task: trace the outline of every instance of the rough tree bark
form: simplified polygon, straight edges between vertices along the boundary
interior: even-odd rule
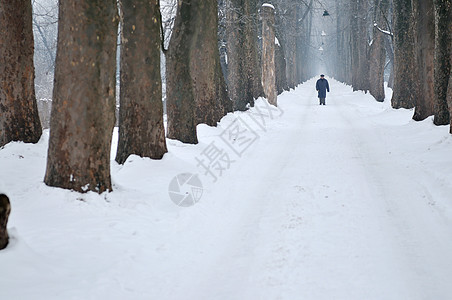
[[[262,24],[262,84],[264,91],[265,96],[270,104],[277,106],[277,97],[275,71],[275,33],[274,29],[275,21],[275,11],[273,7],[269,5],[264,4],[261,8]]]
[[[7,230],[7,225],[8,219],[11,209],[9,200],[7,196],[3,194],[0,194],[0,250],[5,249],[8,244],[9,238]]]
[[[107,190],[111,191],[110,168],[110,153],[112,132],[115,121],[115,83],[117,28],[118,18],[115,0],[67,0],[59,2],[59,24],[54,88],[51,118],[51,124],[45,181],[46,185],[72,189],[80,192],[93,191],[100,193]]]
[[[1,1],[0,4],[0,147],[12,141],[22,141],[28,143],[36,143],[40,138],[42,131],[39,118],[34,85],[34,72],[33,55],[34,51],[32,25],[32,8],[31,1],[28,0],[16,1]]]
[[[159,12],[158,0],[121,0],[122,23],[121,54],[120,108],[119,115],[119,137],[116,161],[122,165],[131,154],[160,160],[167,151],[163,121],[162,90],[160,68],[160,49],[161,41],[160,37]]]
[[[435,110],[434,123],[437,125],[448,125],[450,122],[450,116],[449,107],[447,101],[447,96],[451,72],[451,65],[452,37],[451,29],[452,25],[452,0],[434,0],[435,10],[435,59],[435,68],[434,72],[435,84],[435,97],[434,112]]]
[[[393,108],[412,108],[414,107],[417,88],[416,85],[415,74],[417,74],[414,56],[415,58],[414,43],[414,36],[412,6],[412,0],[396,0],[394,4],[394,81],[393,94],[391,102]]]
[[[229,98],[224,77],[221,69],[218,45],[218,5],[216,0],[192,0],[191,4],[193,23],[195,30],[190,50],[190,70],[196,107],[196,118],[197,124],[204,123],[210,126],[216,126],[220,119],[228,113],[232,111],[232,102]]]
[[[175,22],[168,50],[166,56],[166,76],[167,82],[166,87],[168,127],[167,138],[176,139],[185,143],[197,144],[198,142],[196,131],[196,119],[195,98],[190,69],[190,45],[195,33],[194,21],[193,16],[194,12],[191,7],[193,1],[185,0],[179,3]]]
[[[413,8],[415,27],[415,60],[417,67],[416,79],[418,80],[416,101],[415,104],[415,112],[412,118],[417,121],[421,121],[434,114],[434,100],[435,96],[434,91],[434,64],[435,42],[435,33],[434,10],[433,0],[413,0]]]
[[[384,43],[385,37],[383,33],[381,32],[374,26],[373,29],[373,41],[370,47],[369,64],[370,62],[369,87],[369,91],[372,96],[379,102],[383,102],[385,98],[384,85],[384,71],[386,56],[385,48]],[[385,14],[387,10],[388,6],[388,0],[376,0],[374,3],[374,17],[373,21],[379,26],[383,26],[385,19]]]

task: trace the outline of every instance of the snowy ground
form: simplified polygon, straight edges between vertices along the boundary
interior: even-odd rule
[[[199,126],[200,144],[194,146],[168,140],[169,152],[160,162],[132,156],[122,167],[112,162],[113,193],[100,195],[92,193],[80,194],[43,185],[48,131],[38,144],[10,143],[0,150],[0,190],[8,194],[12,202],[12,213],[9,224],[10,246],[0,253],[0,299],[348,299],[452,299],[452,139],[446,126],[434,127],[431,119],[421,122],[411,121],[412,110],[391,110],[389,102],[377,103],[371,97],[332,80],[326,106],[318,106],[314,87],[316,81],[312,80],[278,97],[281,111],[268,111],[262,99],[258,102],[260,109],[227,115],[218,128]],[[190,207],[179,207],[172,202],[168,192],[169,184],[176,175],[185,172],[198,174],[204,188],[199,202]],[[201,166],[210,164],[210,174]]]

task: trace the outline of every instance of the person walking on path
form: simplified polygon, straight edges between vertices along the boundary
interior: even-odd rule
[[[318,92],[318,97],[320,100],[320,105],[326,105],[325,103],[326,93],[327,91],[330,92],[328,81],[325,79],[323,73],[322,75],[321,73],[319,81],[318,79],[316,85],[316,89]]]

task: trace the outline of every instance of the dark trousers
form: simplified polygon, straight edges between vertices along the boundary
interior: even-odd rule
[[[325,102],[325,98],[319,98],[320,100],[320,105],[326,105]]]

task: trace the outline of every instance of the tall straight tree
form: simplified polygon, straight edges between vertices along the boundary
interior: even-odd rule
[[[122,24],[121,50],[120,69],[121,74],[120,89],[119,136],[116,161],[121,164],[125,162],[129,155],[134,154],[144,157],[160,159],[167,151],[163,118],[162,90],[160,68],[160,49],[161,41],[160,37],[159,12],[158,0],[121,0]]]
[[[247,82],[247,89],[251,90],[253,99],[251,104],[254,105],[254,99],[263,96],[264,94],[261,77],[262,78],[261,70],[260,55],[258,49],[258,30],[257,26],[258,16],[258,0],[247,0],[243,2],[245,16],[245,20],[243,32],[245,44],[245,55],[243,60],[245,64],[246,77],[245,78]]]
[[[218,4],[216,0],[192,0],[190,7],[192,11],[193,25],[195,29],[190,49],[190,73],[192,81],[196,108],[195,115],[196,113],[197,124],[204,123],[210,126],[216,126],[218,121],[225,115],[232,110],[232,102],[229,98],[227,91],[226,84],[221,68],[218,44]]]
[[[38,112],[35,94],[34,79],[34,72],[33,55],[34,51],[32,25],[32,6],[30,0],[14,1],[0,1],[0,147],[12,141],[19,141],[35,143],[39,140],[42,132]]]
[[[384,70],[386,57],[385,46],[385,37],[383,33],[378,30],[376,26],[381,26],[385,23],[386,15],[388,8],[388,0],[375,0],[374,5],[374,9],[373,20],[376,25],[373,29],[373,40],[370,47],[369,64],[370,71],[369,78],[369,92],[378,102],[383,102],[385,98],[384,85]]]
[[[277,22],[281,28],[281,43],[282,41],[286,62],[286,77],[289,88],[295,88],[298,82],[297,59],[297,38],[298,34],[297,21],[297,0],[278,0],[279,5],[276,6],[277,12]]]
[[[242,111],[247,109],[247,104],[254,105],[254,90],[253,79],[257,77],[252,69],[250,60],[254,60],[256,52],[253,51],[253,37],[248,36],[253,32],[250,27],[252,20],[250,13],[250,4],[243,0],[227,0],[226,9],[226,36],[227,42],[226,46],[228,61],[228,79],[227,77],[229,95],[234,103],[234,110]]]
[[[452,88],[448,85],[451,80],[452,63],[451,59],[452,45],[452,0],[434,0],[435,10],[435,68],[434,72],[435,82],[435,109],[434,123],[437,125],[446,125],[450,123],[450,114],[449,109],[452,109],[452,103],[447,104],[448,90]]]
[[[179,3],[174,27],[166,57],[167,99],[168,129],[168,137],[187,143],[197,144],[196,125],[202,123],[214,126],[227,112],[232,111],[232,104],[229,100],[221,67],[218,46],[218,3],[214,0],[203,1],[199,0],[184,0]]]
[[[275,63],[275,32],[274,28],[275,22],[275,11],[273,6],[267,5],[264,4],[261,8],[262,26],[262,82],[264,90],[265,96],[270,104],[277,106],[277,99]]]
[[[313,71],[313,66],[311,57],[312,55],[312,44],[311,40],[312,32],[313,10],[314,0],[310,0],[302,2],[297,5],[297,10],[298,14],[297,19],[297,31],[299,32],[297,35],[297,83],[300,83],[307,80],[312,77]]]
[[[413,116],[413,119],[418,121],[423,120],[434,114],[434,100],[435,96],[434,87],[434,64],[435,42],[435,32],[434,9],[433,0],[413,0],[413,7],[415,31],[414,40],[415,38],[415,60],[417,68],[417,73],[415,77],[418,82],[417,87],[417,93],[415,101],[415,112]]]
[[[415,79],[415,75],[417,74],[415,61],[414,34],[412,0],[394,0],[394,57],[394,83],[393,94],[391,102],[393,108],[413,108],[415,104],[415,99],[417,92],[417,82]]]
[[[167,127],[167,138],[176,139],[185,143],[198,144],[196,129],[196,118],[195,99],[190,72],[190,45],[195,33],[193,14],[190,0],[179,1],[175,21],[168,50],[166,56],[166,94],[167,116],[168,120]]]
[[[369,72],[368,49],[368,20],[367,16],[368,10],[368,4],[367,0],[352,0],[351,28],[352,34],[351,36],[352,40],[352,57],[351,61],[352,67],[352,85],[354,90],[361,90],[365,91],[369,90]]]
[[[80,192],[93,191],[100,193],[107,190],[111,190],[110,169],[110,153],[112,132],[115,121],[115,82],[117,30],[118,19],[116,4],[116,0],[67,0],[59,2],[59,22],[54,90],[51,117],[49,145],[45,181],[46,185],[72,189]]]
[[[337,58],[335,62],[337,71],[335,75],[337,79],[348,84],[352,85],[351,54],[351,43],[350,45],[351,37],[350,23],[351,21],[351,9],[352,3],[348,0],[336,0],[337,22],[337,36],[336,40]]]

